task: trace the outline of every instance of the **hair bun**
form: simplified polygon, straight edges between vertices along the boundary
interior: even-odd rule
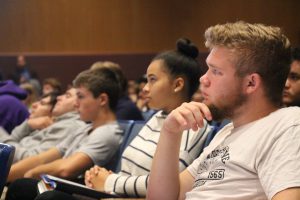
[[[197,46],[190,41],[189,39],[185,38],[181,38],[179,39],[178,39],[176,44],[177,48],[177,52],[178,51],[183,54],[189,57],[191,57],[195,59],[195,57],[196,59],[199,53]]]

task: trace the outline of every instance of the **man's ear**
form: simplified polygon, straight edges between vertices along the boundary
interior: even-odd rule
[[[252,74],[246,76],[245,80],[246,92],[247,93],[249,94],[255,91],[260,87],[261,87],[261,77],[260,75],[256,73],[252,73]]]
[[[181,91],[184,87],[184,83],[185,85],[184,79],[181,77],[179,77],[175,79],[174,82],[174,91],[175,93]]]
[[[103,106],[108,104],[109,98],[107,94],[105,93],[101,93],[97,98],[100,106]]]

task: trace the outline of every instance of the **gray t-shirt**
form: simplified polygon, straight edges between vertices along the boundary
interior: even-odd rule
[[[6,134],[0,132],[0,142],[12,145],[16,147],[16,151],[14,157],[14,162],[16,162],[30,156],[36,155],[53,147],[69,135],[73,133],[80,128],[86,125],[82,120],[81,121],[77,112],[69,112],[57,118],[55,122],[51,125],[41,130],[34,130],[29,127],[27,120],[17,127],[12,131],[11,135]]]
[[[123,131],[121,130],[116,122],[106,124],[96,128],[95,130],[92,130],[92,125],[89,124],[75,132],[74,134],[70,135],[66,138],[60,143],[56,146],[61,154],[65,158],[77,152],[83,153],[89,156],[92,160],[95,165],[104,166],[110,163],[112,158],[118,150],[123,138]]]
[[[290,187],[300,187],[300,150],[300,108],[296,107],[289,107],[280,109],[263,118],[242,126],[235,128],[230,124],[224,127],[216,136],[198,159],[193,162],[187,169],[195,179],[194,185],[192,190],[186,194],[186,199],[192,200],[201,199],[205,199],[222,200],[226,199],[235,200],[263,200],[272,199],[275,194]]]

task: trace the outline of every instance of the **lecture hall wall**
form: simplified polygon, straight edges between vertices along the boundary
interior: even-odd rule
[[[51,76],[58,77],[64,84],[70,83],[76,74],[82,70],[87,68],[94,62],[100,60],[110,60],[120,63],[129,79],[137,78],[144,73],[152,57],[157,53],[165,50],[174,48],[175,42],[180,36],[188,37],[198,45],[201,53],[199,62],[203,63],[207,54],[207,50],[204,45],[203,34],[206,28],[214,24],[242,20],[253,23],[257,22],[282,27],[294,46],[300,45],[300,1],[296,0],[192,0],[185,1],[175,0],[51,0],[0,0],[0,69],[5,74],[11,73],[15,63],[15,57],[19,54],[25,54],[32,68],[37,71],[41,79]]]

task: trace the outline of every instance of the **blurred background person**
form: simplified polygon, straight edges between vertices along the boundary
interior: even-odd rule
[[[37,93],[37,92],[32,84],[27,82],[28,83],[24,83],[20,84],[20,88],[24,89],[27,93],[27,95],[26,99],[22,100],[22,101],[28,109],[29,112],[31,112],[31,110],[32,104],[38,100],[39,96]]]
[[[132,101],[133,102],[135,103],[137,101],[137,97],[138,89],[137,84],[135,80],[128,80],[127,85],[127,92],[128,96]]]
[[[56,92],[61,93],[62,91],[62,85],[60,81],[58,79],[54,78],[50,77],[52,78],[47,78],[43,80],[42,89],[42,94],[44,94],[44,95],[51,92]]]
[[[27,96],[27,92],[21,88],[17,86],[14,82],[9,80],[10,81],[6,81],[0,82],[0,125],[9,135],[13,129],[17,126],[21,124],[24,120],[28,118],[29,114],[27,107],[22,103],[22,100],[25,100]]]
[[[23,82],[28,82],[33,76],[33,72],[31,72],[30,68],[26,60],[24,55],[19,55],[18,57],[17,55],[17,60],[14,74],[13,75],[13,80],[16,84],[25,83]]]
[[[202,102],[203,98],[200,88],[200,85],[197,91],[196,91],[192,97],[192,101],[201,102]]]
[[[147,77],[148,76],[144,75],[143,76],[139,78],[136,82],[137,86],[137,96],[136,105],[139,109],[141,112],[144,119],[145,120],[147,121],[158,111],[150,107],[149,102],[149,98],[147,98],[147,95],[145,91],[144,92],[144,88],[147,83]]]
[[[24,55],[19,55],[18,54],[15,68],[14,73],[9,76],[9,79],[11,79],[18,85],[28,82],[32,84],[34,87],[37,93],[40,94],[41,92],[41,85],[38,78],[37,74],[33,71],[30,68],[29,64],[28,64]]]
[[[150,109],[148,103],[148,99],[147,99],[144,91],[143,90],[144,87],[147,83],[147,79],[145,75],[144,75],[141,77],[136,81],[137,85],[137,95],[136,104],[138,108],[139,108],[141,112],[146,112]]]
[[[300,106],[300,48],[296,48],[292,49],[292,61],[290,71],[284,88],[283,97],[283,104],[286,106]]]

